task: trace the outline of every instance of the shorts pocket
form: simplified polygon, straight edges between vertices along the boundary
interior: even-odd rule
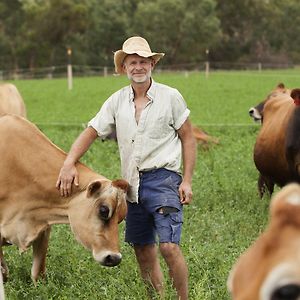
[[[172,230],[172,234],[171,241],[178,244],[180,241],[182,226],[183,222],[183,218],[182,211],[175,213],[170,213],[171,225]]]

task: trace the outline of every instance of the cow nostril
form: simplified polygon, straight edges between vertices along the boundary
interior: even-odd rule
[[[252,116],[254,112],[254,109],[250,109],[249,111],[249,115]]]
[[[271,300],[297,300],[300,294],[300,286],[296,284],[289,284],[276,289],[272,295]]]
[[[121,261],[121,256],[116,254],[110,254],[106,256],[104,261],[104,265],[107,266],[111,267],[114,266],[118,265]]]

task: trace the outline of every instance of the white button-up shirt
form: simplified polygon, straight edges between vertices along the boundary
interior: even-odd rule
[[[175,89],[165,85],[157,83],[153,81],[147,92],[147,97],[149,101],[141,113],[138,125],[135,118],[134,92],[131,85],[123,88],[112,95],[107,99],[97,114],[87,125],[95,129],[100,137],[104,138],[112,132],[115,128],[116,130],[121,162],[122,177],[129,182],[130,186],[127,200],[131,202],[138,202],[139,172],[150,170],[157,168],[163,168],[180,173],[182,149],[181,143],[177,131],[189,116],[190,112],[181,94]]]

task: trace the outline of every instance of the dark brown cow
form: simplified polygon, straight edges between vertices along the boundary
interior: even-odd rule
[[[300,89],[293,89],[290,96],[288,92],[275,91],[270,94],[267,99],[251,110],[253,111],[254,118],[262,120],[262,126],[257,137],[254,149],[254,162],[260,174],[258,181],[258,188],[260,196],[262,197],[266,189],[272,194],[274,189],[275,184],[281,187],[291,182],[300,182],[300,141],[299,137],[300,133],[300,107],[295,99],[299,97],[300,93]]]
[[[227,284],[233,300],[296,300],[300,299],[300,198],[300,186],[294,183],[286,186],[272,199],[270,209],[271,218],[268,226],[253,245],[240,256],[233,268],[230,274]]]
[[[4,275],[6,278],[8,270],[3,257],[2,246],[8,244],[17,245],[21,251],[26,251],[32,244],[33,248],[33,262],[31,274],[34,281],[45,274],[45,262],[51,224],[69,224],[77,240],[91,251],[95,260],[105,266],[113,266],[119,264],[121,260],[121,255],[119,251],[118,224],[124,219],[126,212],[126,192],[129,184],[123,180],[112,181],[94,172],[81,163],[77,163],[80,179],[80,184],[68,198],[63,198],[55,187],[58,174],[61,166],[66,158],[66,154],[56,146],[33,124],[21,117],[11,115],[7,115],[0,118],[0,154],[1,160],[0,173],[0,257]]]
[[[24,102],[20,94],[15,85],[14,85],[10,83],[2,83],[4,84],[0,84],[0,116],[6,114],[15,114],[24,117],[26,117],[26,110]]]

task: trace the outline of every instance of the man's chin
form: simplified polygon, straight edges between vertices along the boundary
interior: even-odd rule
[[[141,84],[146,82],[150,79],[151,75],[150,76],[146,75],[142,75],[144,76],[128,76],[129,79],[135,83],[139,83]]]
[[[132,81],[136,83],[145,83],[148,79],[148,77],[143,77],[145,78],[132,78]]]

